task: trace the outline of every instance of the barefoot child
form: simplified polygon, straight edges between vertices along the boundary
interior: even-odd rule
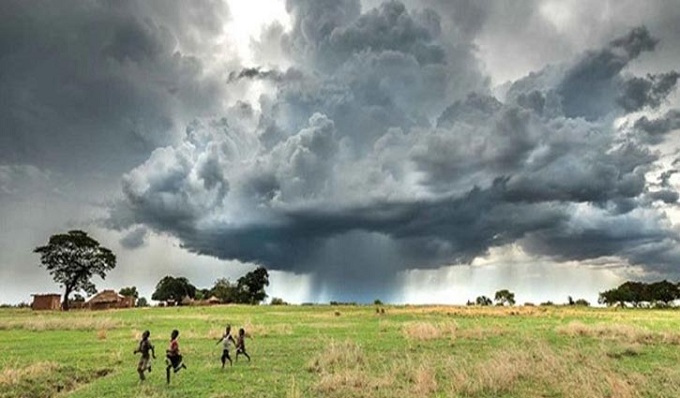
[[[144,381],[145,379],[144,372],[147,371],[151,372],[151,358],[149,354],[150,352],[155,360],[155,354],[154,347],[151,343],[149,339],[150,333],[147,329],[142,333],[142,338],[139,343],[138,348],[133,351],[133,354],[141,353],[142,355],[138,364],[137,371],[139,373],[140,381]]]
[[[171,333],[171,340],[169,348],[166,352],[166,361],[167,365],[166,370],[166,378],[168,385],[170,382],[170,369],[172,368],[175,374],[182,369],[186,369],[186,367],[182,361],[183,357],[180,353],[179,346],[177,339],[179,335],[179,331],[175,329]]]
[[[216,346],[223,342],[223,352],[221,358],[222,368],[224,368],[227,359],[230,361],[230,366],[233,364],[229,354],[229,346],[230,342],[236,346],[236,342],[231,334],[231,326],[227,324],[225,332],[222,337],[217,343]]]
[[[235,358],[237,362],[239,354],[243,354],[248,360],[250,363],[250,358],[246,351],[245,344],[245,332],[243,328],[240,328],[237,340],[236,347],[236,356]]]

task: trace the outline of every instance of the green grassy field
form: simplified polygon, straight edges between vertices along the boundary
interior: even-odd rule
[[[157,308],[63,313],[0,310],[0,397],[110,397],[133,396],[166,397],[396,397],[680,397],[680,312],[671,310],[631,310],[537,307],[506,308],[436,307],[386,307],[385,314],[376,314],[375,307],[287,306],[220,306],[212,307]],[[251,336],[246,342],[253,362],[242,360],[224,370],[220,369],[221,347],[215,345],[226,323],[245,328]],[[171,329],[180,329],[180,343],[188,369],[174,377],[170,385],[165,384],[163,357]],[[135,369],[138,357],[132,353],[143,330],[149,328],[158,356],[146,382],[140,383]]]

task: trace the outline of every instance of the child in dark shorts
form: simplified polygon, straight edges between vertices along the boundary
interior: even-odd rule
[[[166,361],[167,365],[166,370],[166,378],[168,385],[170,382],[170,369],[172,368],[175,374],[182,369],[187,369],[183,362],[183,358],[180,353],[179,346],[177,339],[179,335],[179,331],[175,329],[171,333],[171,339],[169,348],[166,352]]]
[[[137,371],[139,373],[140,381],[144,381],[145,379],[144,372],[147,371],[151,372],[151,359],[150,352],[155,360],[155,354],[154,347],[151,343],[149,339],[150,333],[147,329],[142,333],[142,338],[139,343],[138,348],[133,351],[133,354],[141,353],[142,355],[138,364]]]
[[[216,345],[223,343],[223,350],[221,358],[222,368],[224,368],[227,359],[229,361],[231,366],[233,364],[229,354],[229,346],[230,342],[236,346],[236,342],[231,334],[231,326],[227,324],[225,331],[223,335]]]
[[[239,328],[239,333],[236,344],[236,356],[235,358],[237,362],[239,354],[243,354],[248,360],[250,363],[250,356],[247,354],[245,346],[245,331],[243,328]]]

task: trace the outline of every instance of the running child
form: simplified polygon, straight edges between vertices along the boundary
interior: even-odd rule
[[[144,372],[147,371],[151,372],[151,359],[150,352],[154,359],[156,358],[153,343],[152,345],[149,339],[151,333],[147,330],[145,330],[139,343],[138,348],[133,351],[133,354],[142,353],[141,357],[137,367],[137,372],[139,373],[140,381],[144,381],[145,377]]]
[[[238,361],[238,358],[239,354],[243,354],[248,360],[250,363],[250,356],[247,354],[245,344],[245,331],[242,327],[241,329],[240,327],[236,344],[236,353],[235,360]]]
[[[183,363],[183,358],[180,353],[178,341],[179,331],[175,329],[171,333],[171,339],[169,348],[166,352],[166,361],[167,365],[166,370],[166,378],[168,385],[170,382],[170,369],[172,368],[175,374],[182,369],[188,368]]]
[[[225,332],[221,338],[216,345],[223,344],[223,350],[221,358],[222,368],[223,370],[228,359],[230,363],[230,366],[233,365],[232,359],[230,357],[229,350],[229,346],[230,342],[236,346],[236,342],[231,334],[231,326],[227,324]]]

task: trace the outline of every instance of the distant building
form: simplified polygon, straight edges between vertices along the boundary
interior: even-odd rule
[[[61,294],[33,294],[33,301],[30,307],[34,310],[61,310]]]
[[[88,308],[92,310],[98,310],[120,308],[131,308],[135,306],[136,299],[133,297],[122,296],[113,290],[105,290],[98,293],[88,300],[85,305]]]

